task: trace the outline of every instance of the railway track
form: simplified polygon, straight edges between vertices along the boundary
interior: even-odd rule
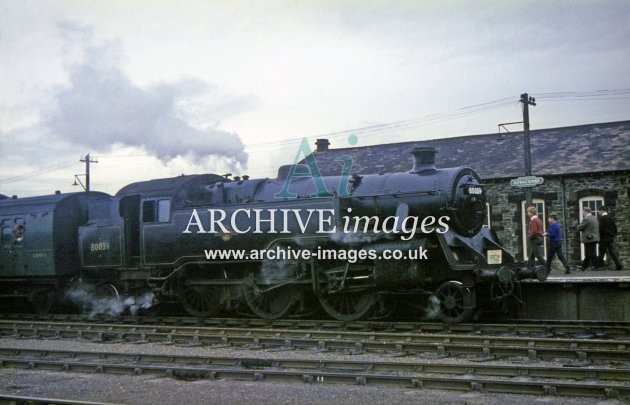
[[[133,352],[27,349],[5,349],[0,349],[0,365],[4,368],[20,368],[29,370],[165,377],[189,380],[200,379],[230,379],[234,380],[295,382],[312,384],[321,383],[368,384],[433,389],[563,396],[577,396],[612,399],[630,398],[630,373],[628,368],[594,367],[569,367],[527,364],[513,365],[495,365],[470,362],[414,361],[386,361],[341,359],[333,360],[267,357],[231,357],[164,355],[145,354]]]
[[[184,327],[63,322],[0,321],[0,336],[19,338],[44,339],[80,339],[94,342],[137,343],[153,343],[234,347],[247,347],[326,350],[337,351],[383,353],[394,355],[431,355],[436,357],[463,356],[473,356],[490,359],[514,356],[525,357],[531,360],[554,358],[567,358],[584,363],[596,360],[630,362],[630,339],[616,338],[612,339],[537,337],[518,335],[499,336],[495,335],[442,333],[344,331],[314,329],[306,330],[273,328],[207,327]]]
[[[53,314],[49,315],[19,314],[0,314],[0,321],[45,322],[68,322],[98,324],[118,324],[168,326],[179,327],[183,326],[200,327],[293,329],[302,330],[371,331],[433,333],[471,334],[505,336],[562,337],[582,339],[630,339],[630,322],[590,321],[586,320],[578,321],[503,320],[499,323],[474,323],[448,324],[440,322],[392,321],[371,320],[347,322],[325,319],[288,319],[266,320],[258,318],[197,318],[174,316],[119,316],[115,317],[103,316],[89,317],[82,315]]]
[[[468,326],[409,324],[406,332],[402,324],[371,326],[359,323],[345,324],[336,330],[325,321],[312,321],[296,324],[292,321],[265,322],[248,320],[204,321],[203,325],[185,326],[147,324],[108,323],[75,321],[11,320],[0,320],[0,367],[28,370],[153,376],[186,379],[226,379],[256,381],[285,381],[314,384],[329,383],[394,386],[467,391],[622,399],[630,399],[630,341],[626,324],[585,324],[509,325],[503,330],[497,325]],[[201,354],[149,353],[145,347],[159,347],[161,351],[171,348],[193,352],[201,350]],[[36,348],[14,347],[13,343],[27,341],[50,347]],[[217,349],[227,351],[228,355],[216,356]],[[54,341],[65,349],[53,347]]]

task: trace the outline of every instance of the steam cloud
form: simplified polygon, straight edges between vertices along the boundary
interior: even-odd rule
[[[428,300],[426,307],[423,308],[423,319],[427,319],[432,320],[437,318],[441,309],[441,304],[439,299],[435,295],[431,295]]]
[[[182,108],[201,99],[207,104],[208,99],[214,102],[222,97],[217,94],[212,94],[210,85],[198,79],[187,79],[171,84],[161,84],[146,88],[137,87],[118,65],[120,57],[116,46],[110,43],[102,46],[83,46],[81,62],[68,65],[70,84],[56,93],[56,104],[46,121],[47,126],[61,137],[75,144],[87,146],[91,149],[103,152],[108,151],[114,144],[145,148],[165,163],[178,156],[182,156],[202,165],[206,159],[221,160],[229,167],[246,164],[247,158],[242,141],[237,134],[221,130],[206,124],[205,128],[194,127],[185,120]],[[213,110],[218,114],[226,115],[249,107],[246,99],[221,100],[223,105],[214,105]],[[67,23],[60,25],[63,35],[69,38],[74,34],[80,34],[82,43],[86,41],[86,29]],[[219,121],[218,117],[203,117],[209,120]]]
[[[94,287],[90,285],[81,285],[67,291],[66,296],[71,302],[81,309],[83,314],[88,316],[88,318],[92,318],[98,315],[119,316],[127,311],[134,316],[142,309],[149,309],[153,304],[154,293],[149,292],[137,297],[105,297],[97,293]]]

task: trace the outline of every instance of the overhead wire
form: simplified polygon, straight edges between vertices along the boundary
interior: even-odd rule
[[[307,136],[308,141],[320,138],[335,139],[348,134],[355,134],[364,137],[370,137],[437,123],[461,118],[480,113],[503,108],[518,104],[520,98],[513,96],[463,107],[451,112],[430,114],[419,118],[389,122],[362,127]],[[630,89],[603,89],[605,90],[586,91],[564,92],[536,93],[536,99],[549,101],[584,101],[607,100],[619,100],[630,99]],[[300,143],[302,138],[264,143],[246,145],[246,150],[251,151],[261,148],[271,148],[275,146],[286,146]]]
[[[462,107],[454,111],[442,113],[435,113],[416,118],[389,122],[307,136],[305,138],[310,141],[320,138],[325,138],[333,140],[350,134],[359,135],[363,138],[389,134],[418,127],[462,118],[472,115],[503,108],[518,104],[519,98],[514,96]],[[540,100],[557,102],[607,100],[621,100],[630,99],[630,89],[603,89],[605,90],[565,92],[536,93],[535,97]],[[44,172],[54,171],[68,167],[77,162],[73,160],[58,163],[32,171],[0,180],[0,185],[8,184],[30,178]],[[280,146],[292,146],[302,142],[302,138],[284,140],[245,145],[244,149],[250,153],[264,152],[266,148],[276,149]],[[116,154],[107,157],[115,159],[123,159],[133,157],[153,157],[157,155],[150,153],[142,153],[136,151],[129,155]]]
[[[306,138],[310,140],[324,137],[333,139],[350,134],[360,135],[364,137],[368,137],[385,134],[402,130],[444,121],[461,118],[466,116],[506,107],[518,101],[516,98],[510,97],[500,99],[474,105],[463,107],[456,111],[445,113],[436,113],[413,119],[396,121],[371,125],[352,129],[337,131],[316,135],[307,136]],[[275,142],[246,145],[246,150],[250,151],[260,148],[267,148],[275,146],[283,146],[301,143],[301,138]]]
[[[381,136],[435,123],[453,120],[476,114],[482,112],[504,108],[510,105],[515,101],[511,98],[506,98],[487,103],[461,108],[457,111],[441,114],[432,114],[422,117],[410,120],[397,121],[346,130],[331,132],[309,137],[306,139],[328,138],[326,139],[334,140],[350,134],[359,135],[364,139],[376,136]],[[294,142],[299,142],[299,139]]]
[[[2,179],[0,179],[0,185],[12,183],[24,180],[28,178],[31,178],[43,172],[52,172],[69,167],[74,164],[75,164],[75,160],[65,160],[65,161],[57,163],[53,165],[37,169],[33,171]]]

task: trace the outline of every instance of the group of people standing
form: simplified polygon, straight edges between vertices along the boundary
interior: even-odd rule
[[[581,240],[585,248],[585,257],[579,270],[583,271],[592,265],[596,271],[604,268],[604,257],[607,253],[613,261],[618,271],[623,269],[615,243],[615,238],[617,234],[617,227],[613,218],[608,215],[608,208],[604,206],[599,208],[599,216],[595,217],[587,205],[583,209],[583,220],[574,228],[581,233]],[[562,251],[562,245],[563,239],[562,230],[558,221],[558,214],[552,213],[548,215],[549,230],[544,234],[542,221],[539,217],[536,208],[532,206],[527,208],[527,214],[530,219],[528,229],[528,262],[531,266],[535,260],[547,267],[547,273],[551,271],[552,258],[557,257],[564,267],[566,275],[572,272],[567,260]],[[542,253],[545,236],[549,238],[546,261]],[[597,253],[597,247],[599,243],[599,257]]]
[[[615,238],[618,232],[616,224],[614,220],[608,213],[608,208],[604,206],[599,208],[599,214],[596,218],[589,207],[583,207],[583,219],[576,228],[581,234],[581,241],[584,245],[585,249],[585,257],[581,267],[582,271],[586,270],[589,266],[593,266],[597,270],[601,270],[604,265],[604,256],[608,253],[615,264],[617,270],[623,269],[615,243]],[[598,257],[596,248],[599,243],[599,255]]]

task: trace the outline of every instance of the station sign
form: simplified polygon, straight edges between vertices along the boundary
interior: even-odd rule
[[[542,177],[532,176],[524,176],[516,178],[510,181],[511,186],[515,187],[524,188],[533,187],[544,183],[544,179]]]

